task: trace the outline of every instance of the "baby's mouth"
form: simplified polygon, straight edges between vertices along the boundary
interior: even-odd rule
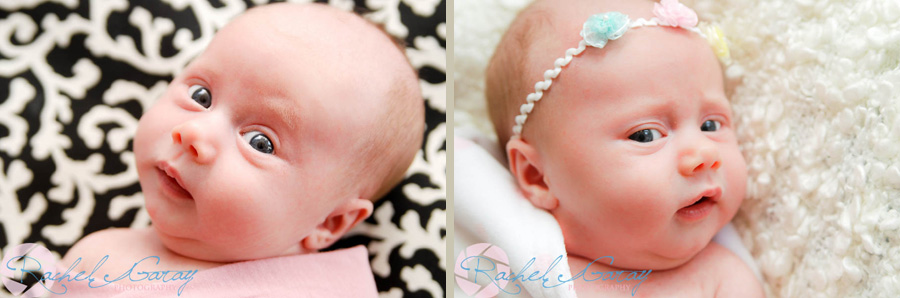
[[[688,221],[695,221],[704,218],[712,209],[713,205],[715,205],[717,200],[721,195],[721,189],[719,188],[709,190],[705,191],[700,195],[698,199],[688,205],[681,208],[675,213],[681,218]]]
[[[682,209],[686,208],[690,208],[706,202],[711,199],[709,197],[703,196],[701,199],[690,205],[682,208]]]
[[[192,195],[184,187],[179,178],[180,178],[178,171],[173,168],[163,161],[158,166],[158,175],[162,185],[163,191],[169,195],[169,196],[186,199],[193,199]]]

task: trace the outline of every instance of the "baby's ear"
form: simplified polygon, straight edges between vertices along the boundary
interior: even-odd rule
[[[329,247],[350,229],[366,218],[372,213],[373,205],[371,201],[357,197],[352,199],[344,204],[339,206],[321,223],[315,228],[312,234],[301,240],[301,244],[305,251],[317,251]]]
[[[518,138],[508,140],[506,148],[510,169],[525,197],[536,207],[551,211],[558,207],[559,203],[557,198],[553,197],[548,188],[547,178],[544,174],[542,165],[537,150],[530,144]]]

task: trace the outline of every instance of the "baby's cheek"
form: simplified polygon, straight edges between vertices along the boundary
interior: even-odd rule
[[[231,255],[236,255],[246,257],[265,249],[265,245],[260,241],[272,238],[270,234],[276,227],[267,222],[267,217],[256,209],[243,207],[238,204],[233,204],[225,208],[216,208],[204,214],[202,222],[208,232],[204,237],[213,247]]]
[[[731,152],[729,159],[727,167],[729,169],[728,176],[729,183],[742,197],[745,195],[744,191],[746,187],[747,179],[747,166],[743,157],[739,151],[736,149]]]
[[[171,138],[172,129],[176,126],[177,122],[182,120],[176,113],[169,108],[163,103],[159,103],[147,111],[140,119],[134,141],[135,151],[136,154],[160,149],[162,146],[171,145]]]
[[[727,174],[726,181],[726,189],[730,199],[727,203],[728,211],[732,217],[736,213],[746,195],[747,177],[747,169],[743,157],[736,151],[728,161],[730,164],[726,165]],[[723,218],[723,220],[729,220],[732,218]]]

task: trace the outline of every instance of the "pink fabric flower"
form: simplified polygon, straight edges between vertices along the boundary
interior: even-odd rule
[[[661,0],[661,3],[654,3],[653,14],[660,20],[662,24],[674,27],[681,27],[687,29],[697,26],[698,20],[698,15],[691,9],[682,4],[677,0]]]

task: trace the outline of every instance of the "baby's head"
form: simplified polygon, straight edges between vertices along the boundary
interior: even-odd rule
[[[681,28],[657,26],[631,28],[618,39],[609,41],[604,48],[588,47],[561,71],[527,117],[519,137],[512,131],[521,108],[537,82],[544,80],[544,71],[555,67],[553,61],[579,45],[583,23],[593,14],[617,11],[635,20],[653,18],[654,3],[649,1],[576,0],[572,1],[537,1],[520,13],[501,41],[487,70],[487,95],[491,117],[501,144],[505,144],[509,165],[524,195],[536,206],[550,211],[561,225],[568,253],[590,259],[613,255],[616,267],[642,269],[669,269],[685,263],[708,244],[714,234],[734,216],[745,194],[746,165],[737,145],[732,114],[724,89],[721,67],[708,42],[697,33]]]
[[[372,201],[384,195],[401,180],[420,146],[424,127],[424,110],[415,73],[402,52],[387,34],[358,16],[323,5],[274,4],[249,10],[218,32],[206,50],[172,81],[163,97],[141,117],[134,145],[139,177],[152,223],[164,244],[174,252],[196,259],[226,262],[312,252],[326,248],[372,212]]]

